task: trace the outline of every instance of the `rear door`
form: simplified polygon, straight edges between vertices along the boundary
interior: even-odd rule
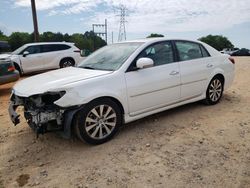
[[[180,80],[179,67],[178,62],[175,61],[174,51],[172,47],[172,43],[168,41],[154,44],[150,46],[143,50],[140,54],[134,61],[130,67],[130,69],[125,73],[125,77],[127,85],[127,91],[129,106],[130,116],[134,116],[143,113],[158,109],[177,102],[180,98]],[[154,66],[152,67],[136,70],[132,69],[134,68],[137,60],[143,57],[151,58],[154,62]]]
[[[30,72],[43,70],[43,59],[41,53],[41,46],[39,45],[32,45],[23,50],[19,56],[20,58],[22,68],[25,74]],[[24,52],[26,51],[30,53],[27,55],[23,55],[23,51]]]
[[[67,49],[71,48],[71,47],[65,44],[45,44],[47,45],[42,45],[42,51],[44,63],[44,69],[50,69],[59,68],[60,66],[60,61],[63,57],[67,57],[68,54],[64,52],[67,52]]]
[[[206,87],[207,80],[212,71],[213,66],[213,62],[211,60],[210,56],[206,50],[201,44],[193,42],[187,41],[175,41],[175,45],[177,52],[179,61],[181,77],[181,100],[184,100],[194,98],[199,96],[206,91]]]

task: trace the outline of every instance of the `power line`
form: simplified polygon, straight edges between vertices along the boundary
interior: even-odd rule
[[[119,11],[119,15],[116,15],[120,17],[120,25],[119,29],[118,42],[124,40],[126,40],[126,29],[125,24],[127,21],[126,22],[127,11],[126,7],[124,5],[120,5],[119,9],[118,7]]]

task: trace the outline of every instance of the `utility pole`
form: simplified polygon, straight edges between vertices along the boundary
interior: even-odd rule
[[[105,23],[103,24],[92,24],[92,29],[94,34],[96,34],[96,35],[101,37],[104,36],[105,38],[106,44],[108,42],[107,39],[107,19],[105,19]],[[96,32],[95,29],[96,28],[99,27],[104,28],[104,31],[100,32]]]
[[[118,8],[120,12],[118,16],[120,16],[120,25],[118,38],[118,42],[123,40],[123,38],[126,42],[126,32],[125,23],[127,22],[126,19],[127,14],[126,13],[127,10],[125,6],[124,5],[120,5],[120,7]]]
[[[32,14],[33,18],[34,32],[34,42],[38,42],[39,40],[39,34],[38,29],[37,16],[36,11],[35,0],[31,0]]]

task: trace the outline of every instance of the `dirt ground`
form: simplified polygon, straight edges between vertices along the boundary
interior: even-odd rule
[[[114,139],[102,145],[92,146],[75,139],[67,140],[54,133],[47,134],[36,139],[35,133],[28,126],[22,117],[22,123],[14,127],[10,122],[7,111],[9,95],[13,84],[0,86],[0,187],[61,187],[143,187],[199,187],[250,187],[250,64],[250,57],[236,58],[236,76],[233,86],[226,91],[220,103],[214,106],[206,106],[200,103],[190,104],[148,117],[122,127]]]

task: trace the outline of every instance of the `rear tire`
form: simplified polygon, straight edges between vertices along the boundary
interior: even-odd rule
[[[66,59],[62,59],[60,63],[60,68],[64,68],[74,66],[75,63],[73,59],[69,58],[64,58]]]
[[[101,100],[96,100],[88,104],[81,110],[80,110],[76,116],[75,127],[75,131],[78,138],[90,144],[95,144],[93,145],[101,144],[108,141],[115,135],[122,123],[122,115],[121,110],[117,104],[113,101],[109,99],[99,99]]]
[[[206,92],[206,96],[205,103],[208,105],[213,105],[217,104],[220,100],[223,94],[224,86],[224,84],[221,78],[217,76],[215,77],[211,80],[209,84]]]

